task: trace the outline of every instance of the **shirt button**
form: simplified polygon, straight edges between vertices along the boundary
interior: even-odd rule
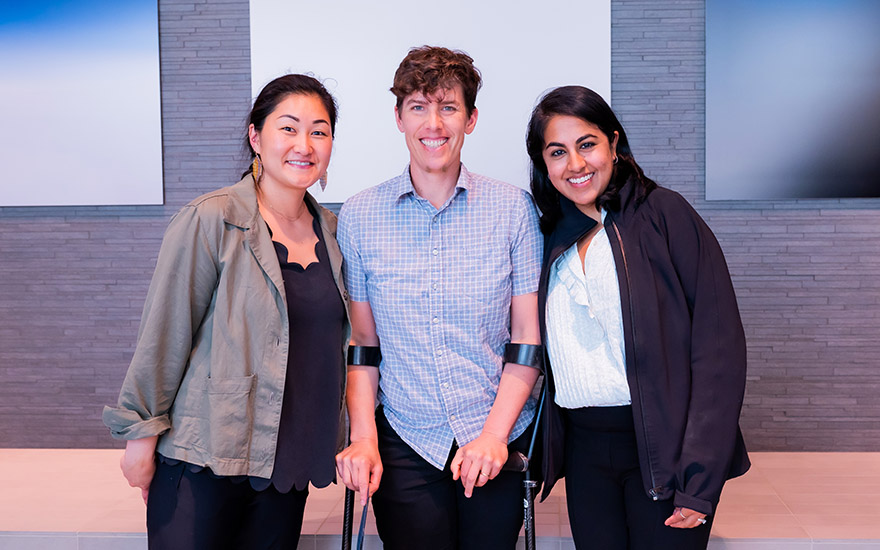
[[[456,416],[455,414],[451,414],[453,415],[449,415],[451,416],[449,417],[451,421],[455,421],[456,420]]]
[[[438,290],[439,286],[439,284],[435,282],[435,283],[432,284],[432,290]]]
[[[437,350],[436,353],[437,356],[441,356],[443,355],[443,351],[441,350]]]
[[[434,324],[438,324],[440,321],[438,317],[433,317],[432,319],[432,323]]]
[[[441,387],[444,389],[448,389],[449,387],[449,383],[443,382],[445,383],[441,383]]]
[[[432,253],[435,257],[436,256],[439,254],[439,250],[436,248],[435,247],[432,251]]]

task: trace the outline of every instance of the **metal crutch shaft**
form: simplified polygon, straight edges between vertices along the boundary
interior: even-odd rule
[[[531,479],[531,473],[528,467],[528,462],[532,459],[539,424],[546,396],[547,386],[546,380],[544,380],[541,396],[535,417],[535,422],[529,447],[526,465],[526,469],[523,483],[524,487],[524,519],[525,541],[525,550],[535,550],[536,546],[535,533],[534,503],[535,493],[538,482]]]
[[[352,530],[353,525],[354,493],[351,489],[346,488],[345,492],[344,501],[343,527],[342,534],[342,550],[351,550]]]

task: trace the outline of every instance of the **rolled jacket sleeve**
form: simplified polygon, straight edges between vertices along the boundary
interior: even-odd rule
[[[162,434],[170,428],[171,424],[168,414],[176,396],[192,350],[194,338],[210,305],[218,276],[217,242],[222,221],[205,223],[196,207],[191,205],[185,207],[172,218],[165,233],[143,311],[135,352],[124,381],[116,407],[105,407],[102,420],[116,439],[138,439]]]

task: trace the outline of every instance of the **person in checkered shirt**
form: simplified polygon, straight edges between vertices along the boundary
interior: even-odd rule
[[[506,343],[540,344],[536,293],[543,246],[532,196],[514,186],[469,172],[460,161],[465,137],[475,130],[478,114],[474,101],[482,79],[467,53],[427,46],[411,50],[400,64],[391,89],[397,99],[395,118],[410,153],[410,163],[401,175],[351,197],[340,211],[338,236],[345,260],[345,281],[349,293],[353,346],[382,346],[380,365],[349,365],[347,403],[351,421],[351,445],[337,456],[337,468],[344,485],[360,492],[362,505],[372,495],[378,531],[386,549],[445,548],[514,549],[522,521],[522,473],[501,471],[510,450],[525,449],[535,409],[533,388],[540,372],[533,366],[502,362]]]

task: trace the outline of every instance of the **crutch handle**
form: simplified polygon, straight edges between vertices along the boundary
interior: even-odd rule
[[[510,451],[507,461],[501,469],[505,471],[525,472],[529,469],[529,457],[519,451]]]

